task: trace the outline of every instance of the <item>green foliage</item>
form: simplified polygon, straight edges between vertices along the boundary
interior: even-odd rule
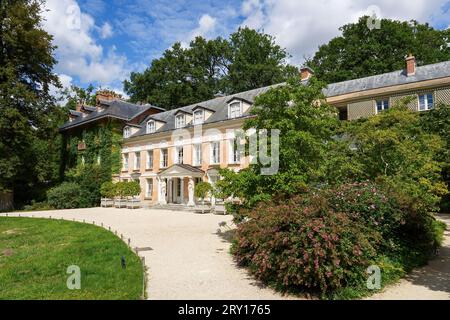
[[[342,35],[333,39],[327,44],[322,45],[311,60],[307,64],[313,69],[321,80],[331,83],[380,74],[397,70],[405,69],[405,56],[411,53],[416,56],[419,65],[425,65],[450,60],[450,49],[447,45],[450,39],[450,32],[446,30],[437,30],[426,24],[421,24],[416,21],[404,22],[387,19],[381,19],[381,29],[370,30],[367,26],[367,17],[361,17],[357,23],[350,23],[340,28]]]
[[[39,211],[54,210],[55,208],[50,205],[46,202],[36,202],[33,200],[32,200],[30,205],[28,205],[24,206],[23,211]]]
[[[130,80],[124,81],[124,87],[132,102],[150,102],[154,105],[166,108],[174,108],[195,103],[213,98],[216,93],[221,92],[230,94],[283,82],[290,76],[298,74],[296,68],[287,64],[288,55],[285,50],[275,44],[274,38],[269,35],[246,28],[240,28],[226,40],[219,37],[212,40],[206,40],[202,37],[198,37],[190,43],[189,48],[183,48],[180,43],[175,43],[170,49],[166,50],[161,58],[153,60],[150,66],[142,73],[131,73]]]
[[[64,111],[55,106],[54,100],[48,91],[51,85],[59,86],[58,79],[52,70],[57,61],[53,58],[52,38],[42,27],[42,1],[12,1],[8,0],[0,2],[0,146],[0,189],[9,189],[14,191],[16,208],[33,198],[41,201],[45,196],[45,190],[56,183],[59,177],[58,169],[59,155],[59,140],[57,127],[61,122],[61,115]]]
[[[443,167],[443,163],[437,160],[435,155],[442,152],[444,145],[442,139],[437,135],[426,132],[420,125],[420,115],[416,112],[410,111],[403,101],[387,111],[375,116],[355,122],[348,122],[346,130],[353,140],[355,148],[353,158],[363,166],[362,178],[382,182],[401,194],[406,198],[411,198],[411,202],[417,212],[426,212],[434,209],[443,194],[447,193],[447,188],[441,179],[441,171]]]
[[[277,87],[257,97],[251,114],[258,116],[247,121],[244,126],[244,130],[251,128],[268,130],[275,129],[280,130],[279,155],[279,172],[274,175],[261,175],[261,165],[257,164],[237,173],[226,170],[221,170],[221,175],[225,178],[217,183],[226,197],[231,196],[239,197],[243,202],[244,206],[251,207],[259,201],[278,196],[287,197],[302,192],[307,185],[321,183],[326,177],[326,165],[328,154],[338,122],[336,109],[323,101],[322,88],[322,84],[312,79],[308,85],[301,85],[298,79],[292,79],[287,85]],[[318,101],[322,101],[319,105]]]
[[[207,182],[200,182],[195,186],[194,193],[195,197],[199,198],[204,199],[213,191],[213,188],[211,184]]]
[[[100,192],[102,197],[111,199],[115,197],[117,193],[116,188],[116,184],[115,184],[112,182],[105,182],[101,185],[100,190]]]
[[[80,205],[80,199],[82,191],[81,188],[78,184],[71,182],[65,182],[60,185],[51,189],[47,192],[48,204],[53,207],[57,209],[65,209],[78,208]]]
[[[130,197],[137,196],[139,195],[141,191],[140,184],[138,181],[128,181],[130,182],[125,182],[123,185],[125,190],[124,192],[124,196]]]
[[[356,221],[344,213],[332,210],[323,196],[310,194],[296,197],[281,204],[262,203],[248,214],[249,220],[238,225],[236,237],[232,250],[239,264],[249,267],[250,271],[259,279],[282,290],[297,291],[307,289],[326,294],[343,287],[365,281],[366,276],[365,271],[376,255],[376,247],[380,240],[380,234],[360,221]]]
[[[426,132],[437,134],[443,139],[445,146],[440,152],[436,154],[435,159],[443,163],[442,175],[442,179],[447,185],[448,194],[444,195],[440,204],[441,210],[443,212],[450,212],[450,136],[450,105],[439,104],[433,109],[425,113],[421,118],[421,125]]]

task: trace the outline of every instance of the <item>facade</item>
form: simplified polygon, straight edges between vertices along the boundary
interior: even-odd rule
[[[218,168],[228,168],[238,171],[249,165],[249,159],[243,155],[240,145],[240,138],[235,132],[241,130],[246,119],[250,117],[250,110],[255,99],[259,95],[278,85],[276,85],[209,100],[169,111],[153,109],[125,123],[123,128],[122,165],[119,180],[135,180],[140,182],[142,192],[140,196],[141,200],[148,205],[183,204],[189,206],[195,206],[194,191],[195,185],[200,181],[207,181],[213,184],[219,179]],[[376,114],[389,108],[404,97],[411,97],[408,107],[415,111],[424,111],[432,109],[439,103],[450,104],[450,61],[420,67],[416,66],[415,58],[411,56],[406,58],[406,68],[403,70],[365,78],[330,84],[324,91],[327,101],[338,108],[340,120],[352,120]],[[301,71],[302,81],[306,83],[313,74],[311,69],[304,67]]]

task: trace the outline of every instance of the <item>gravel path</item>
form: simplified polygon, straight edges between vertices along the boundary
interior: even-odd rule
[[[148,268],[148,299],[239,299],[287,299],[270,289],[262,287],[243,270],[236,267],[229,252],[230,244],[221,236],[216,233],[220,222],[231,222],[231,216],[204,215],[182,212],[140,209],[136,210],[96,208],[25,213],[20,213],[21,216],[63,218],[71,221],[74,217],[77,221],[96,222],[99,226],[102,222],[105,228],[110,227],[126,238],[131,238],[131,246],[141,248],[149,247],[153,250],[140,252],[140,255],[145,257],[145,261]],[[9,216],[18,216],[17,212]]]
[[[398,283],[385,289],[384,291],[369,298],[376,300],[450,300],[450,214],[437,216],[439,219],[447,223],[447,228],[443,245],[440,250],[437,258],[429,262],[427,266],[415,270],[405,278]]]

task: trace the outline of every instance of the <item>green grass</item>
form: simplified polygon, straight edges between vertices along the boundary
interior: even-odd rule
[[[0,217],[0,299],[121,299],[142,299],[143,285],[143,269],[139,258],[118,238],[112,233],[97,226],[59,220],[20,218],[8,218]],[[79,265],[81,272],[81,290],[68,290],[66,283],[70,274],[65,273],[70,265]],[[121,263],[121,256],[125,257],[127,267],[123,270]]]

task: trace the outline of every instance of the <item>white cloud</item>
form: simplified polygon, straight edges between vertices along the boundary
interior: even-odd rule
[[[105,51],[103,47],[96,41],[93,35],[94,31],[100,29],[95,24],[94,20],[90,15],[80,12],[80,8],[76,0],[47,0],[45,5],[47,10],[43,12],[44,17],[43,26],[48,32],[54,36],[54,43],[57,47],[56,54],[58,62],[56,69],[57,73],[68,75],[73,78],[77,77],[81,83],[91,83],[106,84],[117,83],[128,77],[129,71],[126,57],[117,54],[115,48],[110,49]],[[107,36],[113,31],[106,24],[101,28],[103,35]]]
[[[441,11],[441,7],[449,0],[415,0],[413,5],[410,0],[363,0],[359,1],[349,0],[304,0],[300,1],[294,0],[244,0],[240,11],[246,20],[241,24],[258,29],[264,29],[264,32],[274,35],[277,42],[292,54],[294,63],[301,63],[304,56],[312,56],[320,44],[326,43],[334,37],[339,35],[339,27],[350,22],[356,22],[359,17],[372,11],[373,6],[379,7],[382,18],[389,18],[405,20],[415,19],[421,22],[449,22],[450,16]]]
[[[70,90],[71,86],[73,83],[73,79],[71,76],[64,74],[57,74],[58,77],[61,84],[62,88],[57,88],[51,84],[50,89],[50,94],[57,99],[58,103],[61,105],[65,105],[67,102],[67,100],[61,93],[63,90],[68,89]]]
[[[192,39],[198,36],[208,37],[214,30],[217,24],[217,19],[213,17],[208,14],[205,14],[200,17],[198,24],[198,27],[194,30],[192,31],[191,38]]]
[[[105,22],[100,29],[100,35],[102,39],[106,39],[111,37],[112,35],[113,37],[113,30],[111,25],[107,22]]]

